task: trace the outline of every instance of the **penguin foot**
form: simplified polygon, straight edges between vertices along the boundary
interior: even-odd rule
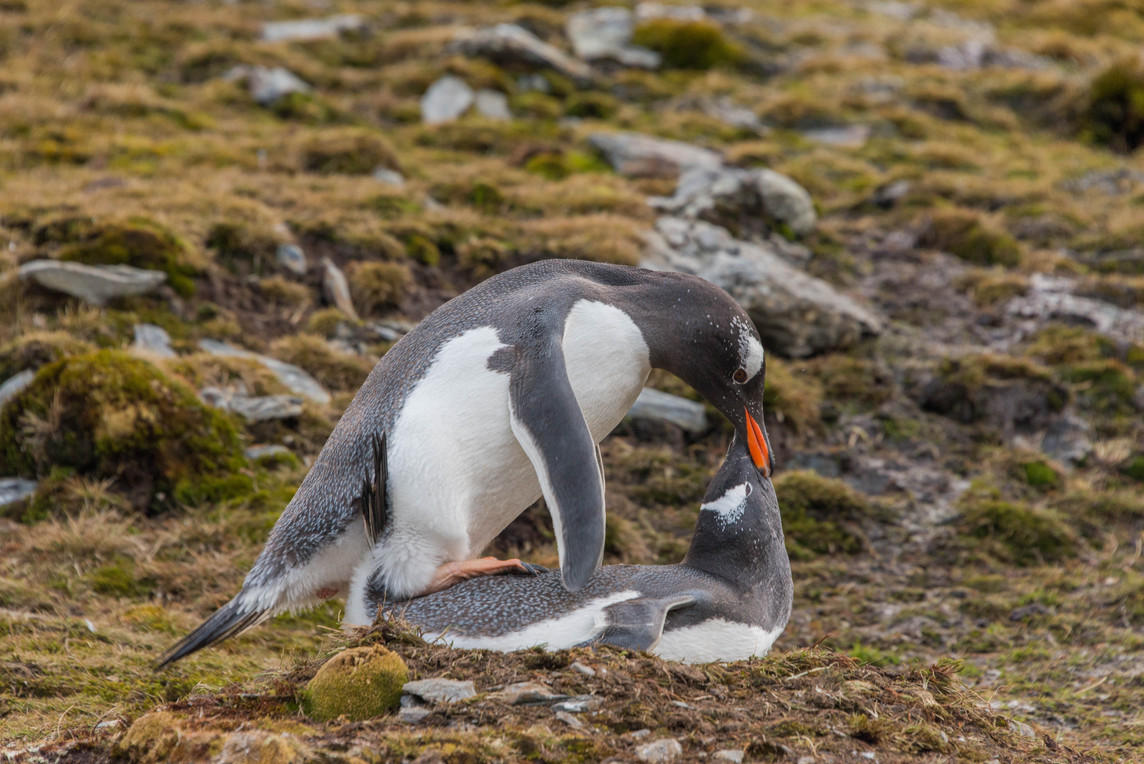
[[[467,579],[487,575],[494,575],[512,572],[536,573],[531,566],[518,559],[500,560],[492,556],[476,559],[445,563],[437,569],[434,579],[422,594],[429,594],[441,591]]]
[[[527,574],[537,576],[550,572],[548,568],[528,562],[522,562],[520,569],[517,570],[507,571],[516,574]]]

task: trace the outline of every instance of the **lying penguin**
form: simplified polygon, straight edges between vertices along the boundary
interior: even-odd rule
[[[691,385],[731,420],[756,469],[769,476],[771,459],[761,411],[765,373],[763,347],[751,320],[726,292],[695,276],[571,260],[547,260],[512,269],[484,281],[435,310],[384,355],[355,396],[274,528],[238,594],[160,659],[161,667],[282,613],[349,591],[346,625],[368,624],[374,613],[359,606],[369,592],[391,601],[439,590],[467,577],[527,568],[518,560],[472,559],[519,514],[543,494],[554,524],[562,585],[573,591],[584,586],[601,562],[604,538],[604,475],[597,444],[618,424],[640,392],[652,368],[666,369]],[[383,533],[370,548],[357,518],[367,488],[374,479],[373,442],[381,438],[389,473],[386,501],[392,512]]]
[[[399,615],[422,630],[426,641],[440,640],[455,647],[509,651],[541,645],[554,650],[589,643],[603,643],[652,652],[664,658],[692,663],[739,660],[765,654],[786,626],[791,612],[793,585],[776,496],[770,480],[759,476],[747,449],[735,439],[725,461],[706,492],[691,545],[684,562],[674,565],[611,565],[601,568],[581,589],[571,593],[562,586],[558,571],[467,580],[441,592],[398,603],[365,602],[375,612],[380,604],[385,617]]]

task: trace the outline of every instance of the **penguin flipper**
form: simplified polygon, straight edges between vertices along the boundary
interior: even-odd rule
[[[359,501],[368,544],[371,548],[380,540],[387,526],[389,511],[387,496],[387,450],[385,433],[380,436],[375,434],[370,438],[373,457],[373,476],[372,480],[367,476],[363,481],[362,489]]]
[[[582,588],[600,565],[603,553],[605,529],[604,479],[597,445],[591,434],[568,377],[562,348],[554,335],[536,345],[517,349],[510,377],[510,422],[512,431],[534,467],[553,522],[564,586],[571,592]]]
[[[592,641],[597,644],[607,644],[632,650],[647,651],[653,648],[661,639],[669,610],[694,604],[698,601],[694,595],[686,593],[670,597],[657,598],[640,597],[615,603],[604,608],[603,615],[607,624],[602,633]]]
[[[273,615],[273,611],[245,606],[240,602],[240,598],[236,597],[221,607],[197,628],[169,649],[155,662],[154,669],[161,669],[199,650],[241,633],[261,623]]]

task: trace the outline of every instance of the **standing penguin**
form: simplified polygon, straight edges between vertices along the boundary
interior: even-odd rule
[[[573,591],[583,586],[601,563],[604,537],[604,477],[597,444],[622,420],[654,367],[667,370],[695,388],[731,420],[755,467],[769,476],[772,461],[761,415],[765,354],[750,318],[723,290],[694,276],[573,260],[547,260],[512,269],[486,280],[438,308],[385,354],[355,396],[273,530],[239,593],[160,659],[160,667],[242,631],[282,611],[304,607],[348,590],[347,625],[367,624],[375,614],[361,607],[366,589],[382,593],[390,601],[438,590],[471,576],[526,568],[519,560],[472,559],[505,527],[542,494],[554,523],[563,585]],[[359,514],[381,465],[389,471],[383,500],[390,511],[375,545],[369,547]]]
[[[793,584],[777,500],[770,480],[759,476],[746,449],[736,440],[706,493],[691,546],[683,563],[674,565],[612,565],[603,567],[576,593],[562,588],[558,571],[495,579],[483,578],[466,581],[441,592],[398,603],[367,601],[367,608],[383,607],[386,616],[399,616],[422,629],[426,641],[439,640],[455,647],[509,651],[542,645],[553,651],[587,643],[602,643],[651,652],[668,659],[693,663],[737,660],[764,655],[784,629],[791,614]]]

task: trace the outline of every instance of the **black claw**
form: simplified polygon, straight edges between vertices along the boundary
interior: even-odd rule
[[[528,574],[538,576],[549,572],[549,569],[542,566],[527,562],[522,562],[523,570],[518,569],[512,572],[523,575]]]

